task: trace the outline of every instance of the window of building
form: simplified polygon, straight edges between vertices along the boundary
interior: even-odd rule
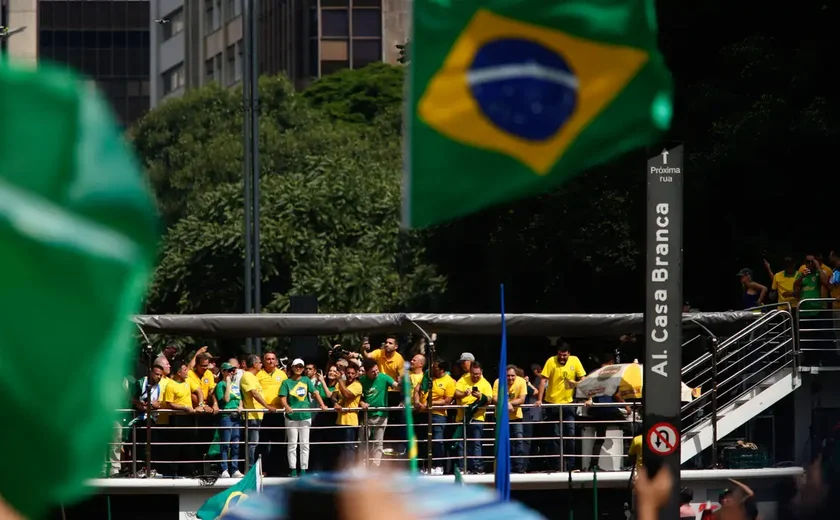
[[[367,37],[382,38],[382,14],[380,9],[353,9],[352,14],[352,32],[354,37]]]
[[[349,68],[349,62],[346,60],[322,60],[320,64],[320,76],[326,76],[335,73],[341,70]]]
[[[350,68],[348,42],[345,40],[322,40],[320,43],[320,75],[328,75],[343,69]]]
[[[325,38],[345,38],[349,36],[349,20],[348,11],[344,9],[325,9],[321,11],[321,36]]]
[[[236,52],[234,70],[234,81],[241,81],[243,74],[244,58],[244,49],[241,41],[236,43]]]
[[[381,9],[382,5],[382,0],[353,0],[353,7],[373,7]]]
[[[222,75],[223,59],[222,53],[220,53],[215,56],[214,63],[214,80],[221,84],[223,79]]]
[[[205,83],[209,83],[213,81],[214,69],[214,62],[213,58],[208,58],[210,59],[205,60]]]
[[[166,71],[162,75],[163,91],[164,95],[168,94],[184,86],[185,82],[184,68],[182,63]],[[141,89],[143,88],[141,84]]]
[[[212,32],[215,28],[213,19],[214,17],[214,0],[205,0],[205,6],[204,4],[205,14],[204,19],[205,31],[208,33]]]
[[[340,7],[349,8],[350,0],[320,0],[320,7]]]
[[[233,0],[235,1],[234,6],[234,16],[238,16],[242,15],[243,9],[243,1],[245,0]]]
[[[180,8],[167,15],[165,19],[169,21],[163,25],[163,31],[162,29],[163,40],[165,41],[184,30],[184,17],[183,8]]]
[[[225,83],[228,85],[232,84],[235,80],[236,58],[237,54],[235,45],[232,45],[226,48],[225,54],[225,58],[226,62],[225,67]]]
[[[216,0],[215,5],[213,19],[213,29],[215,30],[221,27],[222,17],[222,0]]]
[[[382,61],[382,44],[380,39],[363,39],[359,40],[354,40],[352,44],[352,67],[355,69],[361,68],[371,63]]]

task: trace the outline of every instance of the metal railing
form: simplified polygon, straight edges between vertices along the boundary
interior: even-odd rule
[[[700,396],[683,406],[681,418],[683,434],[710,417],[713,430],[713,465],[716,465],[717,449],[717,440],[716,428],[719,410],[742,398],[762,385],[782,369],[791,367],[795,371],[798,364],[796,334],[793,317],[788,310],[771,310],[749,325],[684,367],[682,371],[682,379],[689,387],[702,389]]]
[[[239,457],[226,457],[229,473],[239,470],[246,473],[252,463],[251,450],[256,448],[256,453],[281,449],[279,456],[286,460],[290,444],[287,432],[293,428],[282,423],[282,413],[262,410],[221,410],[216,414],[184,414],[169,409],[157,413],[181,417],[188,425],[151,425],[151,438],[144,440],[145,422],[135,421],[131,426],[115,425],[115,434],[121,437],[111,442],[103,476],[119,477],[176,476],[177,469],[188,468],[188,475],[181,472],[180,476],[205,476],[217,473],[211,466],[222,463],[220,459],[208,459],[207,454],[214,442],[212,433],[221,427],[217,424],[221,415],[232,413],[261,412],[279,419],[274,426],[259,425],[256,443],[251,434],[255,426],[244,420],[239,426]],[[529,405],[522,405],[523,420],[511,421],[511,459],[514,472],[584,470],[597,465],[601,471],[628,469],[627,450],[633,437],[641,432],[641,419],[632,407],[629,414],[622,412],[623,419],[607,420],[601,415],[594,417],[590,415],[595,408],[625,410],[625,404],[595,404],[588,406],[578,403],[559,405],[546,403],[539,408]],[[451,405],[433,408],[447,413],[447,417],[433,423],[432,468],[423,468],[427,472],[450,472],[455,465],[465,472],[492,471],[495,437],[494,405],[487,406],[484,422],[454,421],[454,414],[464,406]],[[405,432],[404,408],[400,407],[352,409],[359,416],[359,427],[335,425],[336,410],[304,409],[296,410],[329,417],[326,421],[315,421],[308,427],[310,438],[306,444],[311,456],[337,458],[337,452],[343,449],[365,465],[379,465],[374,431],[379,427],[371,422],[369,412],[384,411],[400,419],[383,427],[388,431]],[[386,435],[383,443],[400,449],[382,449],[382,464],[407,464],[408,457],[404,448],[407,443],[407,435]],[[415,413],[415,429],[422,466],[426,461],[426,412]],[[120,409],[123,414],[135,417],[142,412]],[[150,449],[149,468],[146,469],[145,449]],[[352,437],[347,434],[348,427],[353,430]],[[637,406],[626,402],[626,407]],[[533,414],[541,416],[534,421]]]
[[[806,364],[819,363],[825,360],[818,354],[814,355],[807,353],[833,352],[840,356],[840,307],[834,308],[835,303],[840,304],[833,298],[801,299],[796,310],[800,349],[804,354]],[[835,358],[835,364],[839,358]]]

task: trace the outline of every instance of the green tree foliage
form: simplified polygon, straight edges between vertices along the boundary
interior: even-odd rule
[[[356,123],[370,123],[384,112],[401,105],[403,98],[405,75],[405,68],[383,63],[373,63],[361,69],[351,70],[347,69],[319,79],[304,91],[303,95],[312,105],[335,119]]]
[[[264,309],[275,311],[287,310],[291,294],[316,294],[323,312],[378,312],[424,307],[443,292],[446,282],[424,258],[423,236],[399,231],[401,161],[396,144],[388,142],[377,129],[335,122],[310,105],[281,78],[261,79],[261,224]],[[170,226],[163,244],[160,263],[148,302],[148,312],[242,312],[244,259],[242,184],[241,93],[209,86],[167,102],[149,113],[133,130],[132,138],[151,174],[154,187]]]

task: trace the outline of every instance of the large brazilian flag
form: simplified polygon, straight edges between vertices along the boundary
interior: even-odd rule
[[[424,227],[495,204],[549,189],[581,171],[634,148],[656,141],[669,126],[672,112],[670,77],[657,50],[656,16],[652,0],[415,0],[409,95],[403,218],[405,226]]]

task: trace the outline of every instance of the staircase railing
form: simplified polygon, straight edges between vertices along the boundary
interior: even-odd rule
[[[682,381],[691,388],[701,388],[701,395],[682,407],[682,431],[687,432],[711,416],[713,430],[716,425],[718,411],[749,393],[783,369],[791,367],[796,370],[796,358],[794,321],[789,310],[771,310],[734,335],[717,344],[717,349],[713,348],[684,367],[682,371]],[[713,463],[716,462],[717,435],[713,434]]]

